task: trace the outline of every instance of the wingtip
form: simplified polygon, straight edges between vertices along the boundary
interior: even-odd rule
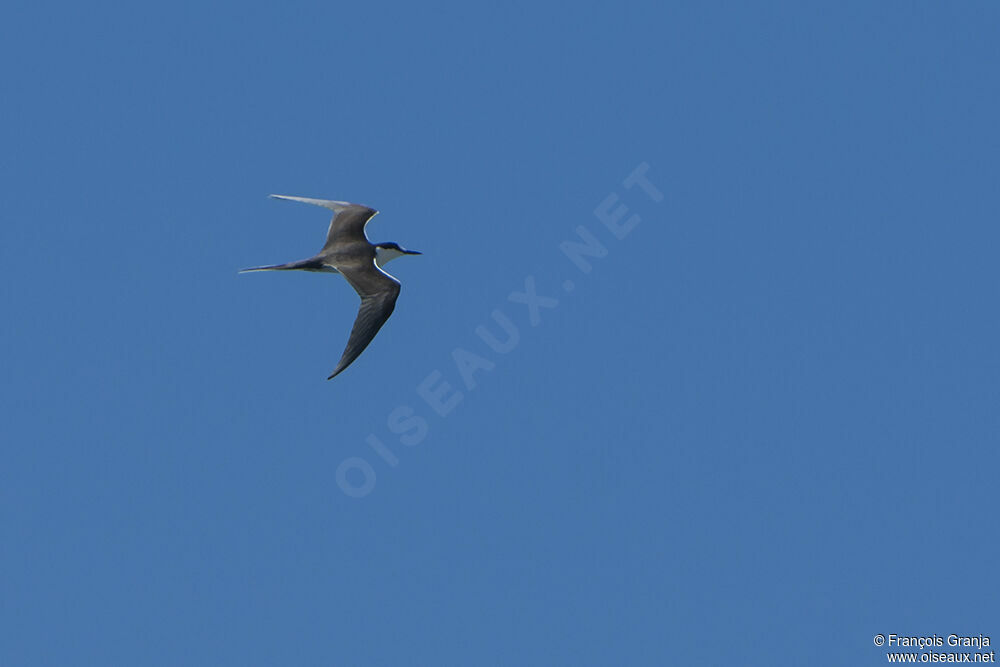
[[[354,205],[349,202],[334,200],[328,200],[305,197],[284,195],[270,194],[269,198],[302,203],[314,205],[332,210],[337,213],[345,209]]]
[[[305,203],[314,203],[321,200],[315,200],[315,199],[297,196],[275,194],[271,194],[267,197],[273,199],[287,201]]]

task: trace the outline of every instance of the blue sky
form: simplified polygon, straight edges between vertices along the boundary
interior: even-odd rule
[[[0,501],[0,663],[7,665],[448,665],[879,664],[874,634],[1000,634],[997,623],[998,315],[998,19],[993,3],[506,3],[17,4],[8,7],[0,31],[3,288]],[[354,366],[328,383],[354,318],[358,298],[339,277],[313,274],[235,274],[242,267],[306,258],[320,247],[328,218],[322,209],[266,199],[269,193],[348,199],[381,209],[368,235],[425,252],[389,265],[404,286],[394,316]],[[585,273],[559,248],[584,237],[604,250]],[[455,403],[443,417],[427,394]],[[662,197],[628,177],[637,171]]]

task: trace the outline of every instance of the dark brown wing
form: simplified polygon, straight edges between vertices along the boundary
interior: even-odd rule
[[[351,204],[350,206],[336,213],[331,221],[323,250],[329,249],[336,243],[346,241],[367,240],[364,229],[368,221],[379,212],[375,210],[359,204]]]
[[[393,312],[400,290],[400,283],[377,268],[372,260],[370,266],[342,269],[341,272],[358,293],[361,298],[361,304],[346,347],[337,366],[328,379],[332,379],[350,365],[366,348]]]
[[[355,240],[367,240],[364,231],[366,223],[379,212],[378,211],[363,205],[339,201],[280,195],[270,195],[273,198],[306,203],[326,208],[335,212],[330,224],[323,250],[330,248],[334,243]]]

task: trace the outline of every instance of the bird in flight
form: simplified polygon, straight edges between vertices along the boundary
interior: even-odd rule
[[[332,379],[348,367],[366,348],[393,312],[400,289],[400,282],[381,268],[386,262],[404,255],[420,255],[420,252],[405,249],[393,242],[373,244],[366,238],[365,227],[378,211],[362,205],[345,202],[279,195],[270,195],[274,198],[317,205],[334,211],[324,246],[317,255],[304,260],[283,264],[250,268],[239,272],[298,270],[341,274],[361,297],[361,304],[342,357],[328,379]]]

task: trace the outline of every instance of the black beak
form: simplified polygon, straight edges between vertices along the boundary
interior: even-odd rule
[[[422,253],[418,251],[410,250],[404,250],[402,251],[406,254],[417,255],[421,255]]]

